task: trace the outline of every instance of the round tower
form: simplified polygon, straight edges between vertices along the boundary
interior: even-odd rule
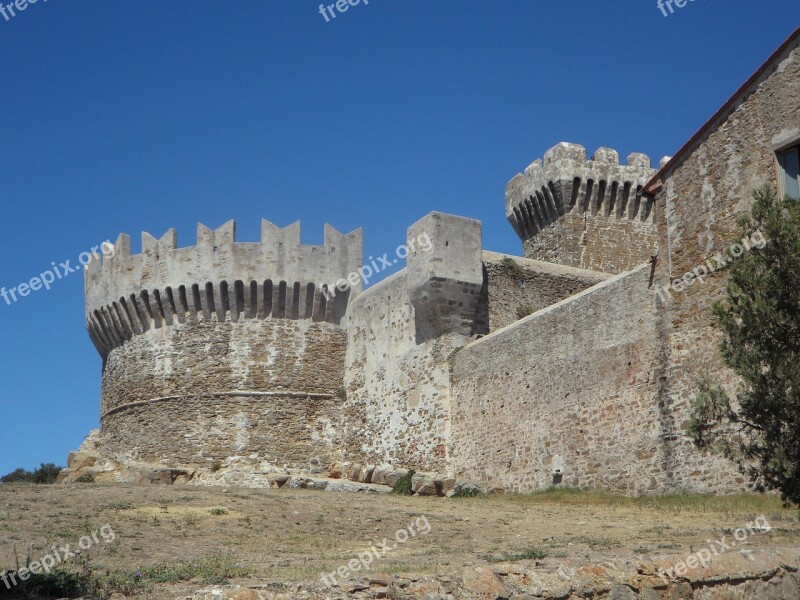
[[[299,222],[281,229],[263,220],[261,243],[236,243],[234,221],[214,230],[198,225],[197,246],[178,248],[174,229],[158,240],[143,232],[141,255],[131,255],[129,236],[119,235],[112,258],[95,257],[85,271],[86,313],[88,332],[103,360],[100,454],[124,465],[155,464],[177,469],[218,468],[224,461],[245,462],[254,474],[281,471],[321,472],[337,447],[331,433],[342,399],[346,334],[339,324],[351,300],[360,292],[360,286],[333,286],[361,267],[362,230],[345,235],[326,225],[323,246],[301,245]]]
[[[626,165],[620,165],[617,151],[600,147],[588,161],[585,148],[579,144],[561,143],[545,152],[544,161],[536,160],[521,174],[516,175],[506,187],[506,213],[509,221],[523,242],[523,255],[528,258],[604,272],[617,273],[629,270],[650,259],[658,245],[652,199],[642,194],[644,186],[655,173],[646,154],[630,153]]]

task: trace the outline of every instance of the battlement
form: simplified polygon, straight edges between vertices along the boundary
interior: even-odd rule
[[[543,160],[536,160],[506,185],[506,214],[509,221],[522,240],[528,239],[566,214],[571,213],[598,215],[620,219],[647,219],[652,208],[651,201],[642,195],[642,188],[655,172],[648,156],[638,153],[629,154],[626,165],[620,165],[618,152],[601,146],[588,161],[585,148],[581,145],[562,142],[546,152]]]
[[[301,245],[300,240],[300,222],[281,228],[263,219],[261,242],[236,242],[236,221],[230,221],[215,230],[198,224],[196,246],[178,248],[176,231],[171,229],[158,239],[146,232],[142,233],[142,252],[132,256],[130,237],[121,233],[114,246],[114,255],[106,258],[95,256],[85,270],[86,316],[90,336],[103,357],[132,336],[153,328],[199,320],[236,321],[242,318],[266,318],[311,319],[338,323],[345,312],[348,301],[361,292],[360,283],[328,302],[321,286],[345,278],[362,267],[362,229],[343,234],[326,224],[323,245]]]

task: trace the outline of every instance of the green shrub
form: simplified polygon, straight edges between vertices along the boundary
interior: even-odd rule
[[[410,469],[406,474],[400,477],[393,487],[391,493],[399,495],[404,495],[408,496],[413,495],[413,490],[412,481],[415,471]]]
[[[222,466],[222,462],[218,461],[213,462],[211,466],[211,470],[214,474],[215,473],[221,470],[223,465]]]
[[[547,557],[548,555],[547,551],[534,547],[526,549],[519,553],[508,555],[508,560],[516,561],[517,560],[541,560]]]
[[[22,468],[19,468],[14,471],[0,478],[0,482],[5,483],[31,483],[32,473]]]
[[[500,557],[488,555],[483,557],[487,562],[495,563],[500,562],[512,562],[522,560],[541,560],[547,557],[548,553],[544,550],[536,547],[531,547],[517,553],[505,553]]]
[[[454,498],[472,498],[482,496],[482,492],[478,488],[474,487],[465,486],[455,490],[453,494],[449,497]]]
[[[226,585],[230,579],[243,577],[249,574],[249,570],[242,564],[235,562],[231,556],[221,554],[188,561],[179,561],[162,563],[131,573],[128,578],[139,587],[144,587],[149,583],[174,583],[191,580],[197,578],[206,584]],[[118,582],[117,587],[122,587]]]
[[[534,308],[529,305],[524,305],[516,308],[516,315],[518,319],[522,319],[534,313]]]
[[[510,276],[515,279],[521,279],[525,276],[525,271],[522,266],[517,263],[514,259],[506,255],[500,262],[500,264],[506,272]]]
[[[218,516],[227,515],[229,511],[225,508],[220,508],[222,507],[218,508],[212,508],[210,511],[211,515]]]
[[[0,585],[0,598],[26,598],[30,599],[49,598],[77,598],[93,592],[95,588],[93,577],[86,573],[77,573],[61,569],[57,569],[49,573],[43,573],[36,575],[31,574],[25,582],[16,577],[17,584],[9,590],[5,584]],[[9,582],[13,581],[9,576]]]
[[[38,484],[51,484],[55,483],[59,474],[63,467],[59,467],[52,463],[48,463],[40,465],[39,469],[35,470],[32,475],[32,482]]]
[[[53,463],[42,463],[39,468],[33,471],[28,471],[22,468],[19,468],[12,472],[0,478],[0,482],[5,483],[24,483],[47,484],[51,484],[55,483],[58,475],[62,469]]]
[[[91,484],[95,483],[95,475],[89,472],[82,475],[75,480],[76,483]]]
[[[188,581],[196,579],[205,585],[227,585],[231,579],[244,577],[250,574],[249,569],[228,554],[218,554],[195,559],[160,563],[142,569],[123,572],[101,572],[93,569],[87,560],[77,560],[73,570],[57,569],[48,574],[31,575],[27,581],[16,580],[18,584],[10,589],[0,582],[0,599],[19,599],[40,600],[56,598],[74,598],[83,597],[95,600],[106,600],[116,593],[131,596],[137,595],[143,590],[152,590],[154,584]]]
[[[137,506],[133,502],[125,500],[121,501],[116,501],[108,504],[103,508],[120,511],[133,509]]]

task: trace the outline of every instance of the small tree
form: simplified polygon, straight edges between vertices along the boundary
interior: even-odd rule
[[[21,482],[25,483],[30,482],[31,478],[31,473],[23,468],[19,468],[1,477],[0,478],[0,483],[19,483]]]
[[[12,472],[0,478],[0,482],[5,483],[22,483],[49,484],[55,483],[62,468],[52,463],[42,463],[39,468],[34,471],[28,471],[22,468],[19,468]]]
[[[723,337],[720,347],[723,360],[742,380],[734,402],[718,382],[705,381],[693,404],[688,433],[698,447],[719,451],[739,464],[740,468],[765,488],[779,490],[784,500],[800,504],[800,203],[791,200],[779,201],[771,188],[765,187],[755,193],[751,214],[742,218],[739,223],[745,236],[760,231],[768,241],[765,247],[751,250],[731,264],[726,299],[714,304],[712,310]]]
[[[39,469],[35,470],[32,474],[32,482],[38,484],[52,484],[56,482],[59,474],[62,469],[61,467],[57,466],[53,463],[48,463],[46,464],[42,463]]]

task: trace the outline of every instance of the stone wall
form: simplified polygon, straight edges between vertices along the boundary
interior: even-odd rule
[[[334,395],[321,395],[281,393],[260,395],[243,392],[238,394],[210,394],[171,398],[127,407],[105,420],[103,426],[103,453],[124,464],[159,464],[177,469],[201,467],[214,468],[237,457],[261,473],[290,472],[322,472],[326,465],[339,460],[329,426],[337,417],[341,401]]]
[[[461,318],[445,322],[454,330],[436,336],[420,335],[420,323],[415,306],[408,301],[416,282],[409,282],[409,269],[416,269],[412,261],[409,268],[363,292],[351,306],[344,324],[349,336],[345,374],[347,400],[341,425],[347,463],[368,466],[389,466],[445,474],[451,473],[450,386],[449,362],[459,349],[477,334],[484,334],[518,320],[517,309],[524,306],[543,308],[609,277],[605,275],[514,257],[520,271],[512,272],[501,262],[505,255],[483,252],[483,289],[472,327],[461,328]],[[457,277],[474,279],[479,270],[472,266]],[[455,251],[460,257],[464,253],[456,247]],[[432,239],[442,241],[440,234]]]
[[[195,325],[176,325],[142,333],[111,351],[104,369],[101,420],[105,454],[122,462],[158,462],[173,467],[207,466],[235,455],[244,455],[255,464],[268,463],[277,468],[311,468],[338,460],[332,425],[341,403],[346,335],[337,325],[307,320],[269,319],[236,322],[201,322]]]
[[[344,441],[345,460],[350,464],[381,467],[406,468],[441,474],[449,473],[450,411],[450,390],[448,358],[456,348],[463,346],[475,331],[481,292],[485,287],[482,264],[481,223],[475,220],[434,212],[408,227],[407,246],[417,248],[409,253],[407,268],[364,292],[350,306],[344,325],[349,335],[346,360],[345,381],[347,400],[340,427]]]
[[[738,98],[734,104],[719,114],[706,132],[665,168],[661,175],[663,186],[656,197],[657,217],[661,250],[656,275],[658,286],[665,286],[671,278],[678,279],[743,238],[735,221],[752,206],[752,192],[765,184],[777,186],[775,150],[800,137],[800,51],[796,38]],[[668,335],[665,405],[674,416],[676,443],[673,460],[677,471],[686,475],[699,471],[706,472],[716,464],[719,469],[730,468],[692,450],[689,440],[681,432],[688,416],[688,404],[697,393],[699,380],[708,375],[726,385],[733,392],[737,378],[723,366],[718,350],[719,332],[712,326],[710,307],[714,301],[724,297],[727,278],[724,271],[693,281],[681,291],[662,292]]]
[[[542,309],[609,278],[609,275],[513,256],[484,251],[483,256],[485,279],[485,291],[480,310],[482,323],[489,323],[483,332],[495,331],[512,323],[538,310]],[[504,260],[513,261],[514,267]]]
[[[638,213],[635,219],[621,219],[605,214],[590,215],[574,212],[565,215],[523,242],[523,255],[528,258],[560,264],[577,268],[612,273],[619,273],[630,269],[650,259],[657,247],[655,231],[655,213],[650,206],[642,206],[648,213]]]
[[[454,349],[465,344],[469,339],[458,332],[418,342],[414,307],[409,302],[407,271],[403,271],[363,292],[352,306],[346,321],[349,337],[345,375],[347,399],[341,423],[345,458],[349,463],[376,466],[388,465],[444,474],[448,471],[448,445],[450,437],[450,392],[448,358]]]
[[[597,488],[632,494],[662,492],[672,489],[722,489],[731,481],[709,468],[692,475],[672,472],[673,425],[660,403],[664,355],[660,318],[649,283],[650,265],[644,265],[633,271],[613,278],[497,332],[473,342],[454,355],[452,373],[453,466],[456,476],[475,478],[512,490],[531,491],[557,483],[584,488]]]
[[[650,259],[656,247],[656,237],[652,199],[642,194],[643,189],[654,173],[647,155],[630,153],[625,164],[620,164],[618,152],[609,148],[600,148],[587,160],[585,147],[563,142],[546,151],[543,160],[536,160],[507,184],[505,198],[507,218],[523,242],[523,253],[525,257],[585,269],[614,273],[626,271]]]

